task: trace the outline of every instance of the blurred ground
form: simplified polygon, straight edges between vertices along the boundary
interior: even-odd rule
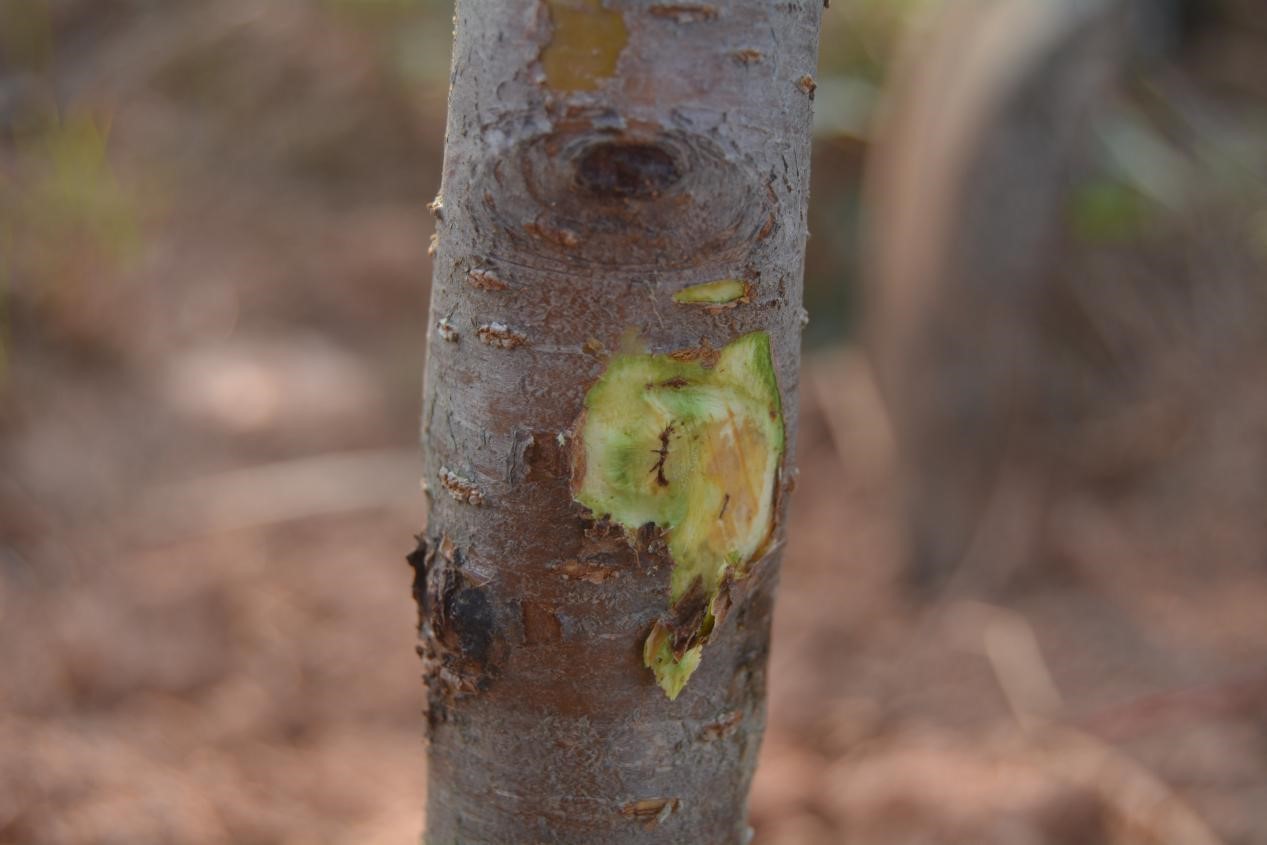
[[[410,574],[403,560],[422,511],[415,446],[429,269],[426,206],[438,182],[449,24],[443,5],[394,0],[54,0],[0,0],[0,127],[0,700],[0,844],[95,843],[400,843],[417,841],[425,780]],[[809,263],[816,350],[807,360],[800,465],[772,660],[771,725],[751,805],[759,845],[990,843],[1267,843],[1267,581],[1261,549],[1223,502],[1200,501],[1201,530],[1159,533],[1133,500],[1064,496],[1050,515],[1057,570],[1009,592],[1005,607],[967,598],[920,606],[903,597],[889,428],[864,361],[837,343],[848,318],[852,239],[816,238]],[[864,125],[897,14],[881,4],[840,3],[828,35],[813,227],[852,232]],[[1259,415],[1248,409],[1222,417],[1219,460],[1237,467],[1257,454]],[[1160,494],[1180,520],[1193,503],[1167,484]]]

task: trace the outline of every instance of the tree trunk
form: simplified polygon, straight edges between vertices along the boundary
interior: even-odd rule
[[[426,842],[435,845],[494,843],[677,843],[735,845],[748,839],[744,806],[763,728],[770,613],[793,463],[813,83],[820,1],[722,0],[705,5],[621,0],[458,0],[443,185],[436,203],[437,231],[423,426],[430,515],[415,565],[430,744]]]

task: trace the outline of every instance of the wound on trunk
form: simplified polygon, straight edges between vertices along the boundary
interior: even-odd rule
[[[592,91],[597,89],[602,81],[614,74],[620,55],[628,42],[628,31],[620,11],[605,9],[601,0],[546,0],[554,30],[551,39],[542,51],[540,59],[550,88],[565,91]]]
[[[746,576],[748,565],[765,551],[774,528],[776,485],[785,443],[781,403],[772,361],[769,335],[761,331],[740,337],[710,357],[630,353],[613,356],[604,374],[586,395],[584,410],[576,426],[572,486],[574,499],[594,513],[622,526],[631,537],[649,522],[661,529],[673,562],[668,609],[644,642],[644,661],[670,699],[675,699],[701,661],[703,647],[728,606],[730,582]]]
[[[751,297],[751,290],[748,283],[739,279],[724,279],[688,286],[674,294],[673,301],[678,304],[712,306],[731,306],[748,302]]]

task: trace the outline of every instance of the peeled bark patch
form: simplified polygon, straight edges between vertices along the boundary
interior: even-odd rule
[[[614,74],[618,60],[628,41],[628,32],[621,13],[603,8],[602,0],[546,0],[554,29],[552,38],[542,51],[541,60],[548,85],[553,89],[565,91],[595,91],[602,81]]]
[[[678,291],[673,297],[674,302],[679,304],[713,306],[732,306],[749,301],[751,295],[749,283],[739,279],[725,279],[716,281],[693,285]]]
[[[674,566],[670,582],[670,613],[654,627],[644,646],[644,661],[670,699],[676,698],[700,662],[703,647],[723,610],[718,600],[727,579],[741,578],[768,543],[774,527],[776,485],[784,448],[784,431],[780,397],[767,332],[754,332],[740,337],[719,351],[714,366],[672,355],[628,354],[616,356],[586,396],[574,453],[573,494],[578,502],[633,534],[650,522],[663,530]]]

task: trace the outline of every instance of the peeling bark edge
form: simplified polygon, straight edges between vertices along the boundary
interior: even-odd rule
[[[765,717],[765,675],[777,551],[767,556],[712,634],[708,658],[677,702],[667,701],[641,662],[641,644],[666,607],[671,565],[655,531],[633,537],[591,519],[573,502],[566,471],[567,434],[605,362],[595,349],[625,349],[634,337],[651,353],[699,348],[701,357],[752,330],[769,333],[785,416],[787,477],[793,476],[811,103],[803,83],[815,70],[821,3],[753,0],[684,4],[607,0],[458,0],[446,154],[437,235],[423,430],[427,478],[439,478],[443,493],[432,496],[424,547],[413,555],[428,703],[429,783],[426,842],[436,845],[495,843],[682,843],[733,845],[746,841],[745,804]],[[558,54],[578,32],[609,40],[616,57],[578,87],[552,90],[540,60],[548,46]],[[720,279],[744,279],[746,304],[726,310],[681,307],[674,293]],[[780,547],[785,496],[781,496],[772,547]],[[459,329],[480,343],[458,342]]]

